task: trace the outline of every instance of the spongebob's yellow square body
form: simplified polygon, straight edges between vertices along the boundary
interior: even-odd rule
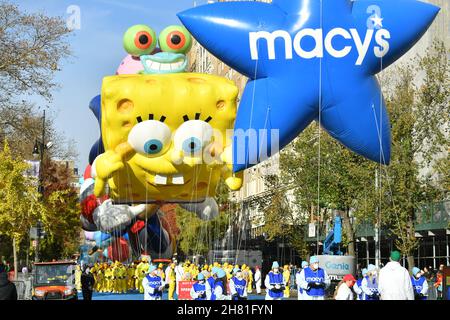
[[[119,202],[140,203],[156,201],[195,202],[214,195],[217,185],[224,170],[228,170],[226,165],[217,166],[211,165],[204,158],[205,154],[216,158],[230,143],[225,131],[233,128],[236,115],[236,101],[238,90],[232,81],[217,76],[187,73],[158,75],[117,75],[104,78],[102,89],[102,117],[101,121],[102,135],[105,151],[104,157],[108,157],[113,160],[104,163],[114,164],[118,153],[124,166],[107,176],[111,198]],[[127,152],[121,153],[121,149],[125,144]]]

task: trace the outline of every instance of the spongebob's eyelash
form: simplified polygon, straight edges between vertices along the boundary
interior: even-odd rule
[[[190,120],[188,115],[184,115],[183,118],[184,122],[186,122]],[[201,115],[200,113],[196,113],[195,115],[195,119],[198,120],[199,120]],[[204,120],[204,121],[208,123],[209,122],[213,119],[212,118],[211,116],[208,116],[208,118]]]
[[[154,114],[149,114],[148,119],[150,120],[154,120]],[[138,123],[142,122],[143,121],[141,116],[137,116],[139,117],[136,117]],[[166,118],[165,116],[161,116],[160,120],[158,121],[163,122],[167,119]]]

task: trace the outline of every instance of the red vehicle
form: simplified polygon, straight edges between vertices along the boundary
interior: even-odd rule
[[[76,262],[72,261],[56,261],[54,262],[43,262],[34,264],[33,279],[33,285],[32,300],[78,300],[77,291],[75,287],[75,272]]]

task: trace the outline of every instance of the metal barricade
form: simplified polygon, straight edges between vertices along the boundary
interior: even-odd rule
[[[32,288],[31,277],[27,279],[15,280],[11,281],[15,284],[17,292],[18,300],[31,300],[32,296]]]

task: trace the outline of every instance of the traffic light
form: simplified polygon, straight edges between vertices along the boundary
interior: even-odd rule
[[[39,232],[39,238],[41,239],[45,238],[45,237],[47,234],[45,230],[44,229],[40,229]]]
[[[36,227],[37,229],[37,236],[39,239],[43,239],[46,235],[46,233],[44,229],[44,227],[41,221],[39,220]]]

